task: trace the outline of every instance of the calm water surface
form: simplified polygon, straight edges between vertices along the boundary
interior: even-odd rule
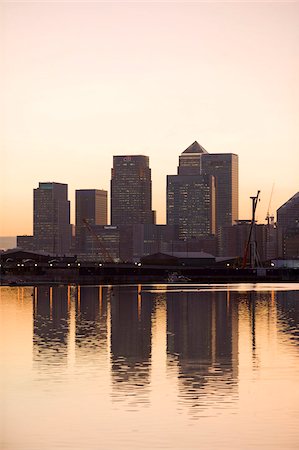
[[[55,287],[0,287],[0,349],[1,353],[0,414],[0,447],[5,450],[48,450],[65,449],[84,450],[113,449],[299,449],[299,284],[275,285],[200,285],[88,287],[67,286]]]

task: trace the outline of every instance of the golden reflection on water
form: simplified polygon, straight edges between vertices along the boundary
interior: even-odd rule
[[[56,449],[67,446],[80,449],[119,448],[245,448],[277,448],[296,448],[299,436],[296,425],[299,419],[298,384],[299,289],[293,285],[261,286],[221,286],[72,286],[0,287],[1,335],[0,345],[3,364],[1,375],[2,423],[2,448],[27,449]]]

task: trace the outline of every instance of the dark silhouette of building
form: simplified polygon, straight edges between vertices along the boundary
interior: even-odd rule
[[[18,235],[17,238],[17,247],[27,251],[33,251],[35,250],[35,246],[34,239],[33,235]]]
[[[243,257],[250,232],[251,224],[251,220],[238,220],[234,225],[222,227],[219,232],[219,256],[226,256]],[[257,251],[260,261],[265,261],[267,258],[267,225],[261,224],[255,224],[255,235]]]
[[[278,242],[278,256],[284,258],[290,258],[299,257],[299,192],[298,192],[292,197],[277,210],[277,220]]]
[[[149,160],[147,156],[135,155],[131,156],[113,156],[113,165],[111,181],[111,225],[121,225],[154,223],[154,213],[152,210],[152,195],[151,170],[149,167]]]
[[[71,240],[70,213],[70,203],[68,200],[68,188],[67,184],[51,182],[42,182],[37,189],[34,189],[34,235],[35,249],[57,255],[62,255],[70,252]]]
[[[203,175],[167,175],[167,221],[168,225],[178,225],[178,239],[185,240],[195,238],[199,238],[210,235],[215,233],[215,190],[214,177]]]
[[[210,235],[215,233],[215,181],[213,176],[202,174],[201,167],[201,157],[206,151],[196,142],[195,142],[183,152],[179,159],[178,175],[167,175],[167,225],[174,225],[178,227],[178,239],[183,240],[194,238],[199,238]]]
[[[234,154],[210,154],[196,141],[180,155],[179,160],[178,174],[167,176],[167,224],[179,224],[178,238],[185,240],[192,238],[198,238],[216,233],[221,227],[231,225],[238,219],[238,156]]]
[[[84,253],[87,251],[86,244],[86,237],[90,232],[87,227],[85,221],[87,221],[89,225],[107,225],[107,191],[94,189],[83,189],[79,190],[76,190],[76,249],[78,253]]]
[[[196,141],[192,144],[185,150],[182,153],[179,157],[179,161],[178,174],[181,175],[197,175],[202,173],[202,166],[201,168],[202,163],[201,156],[209,153]]]
[[[201,156],[201,163],[202,173],[203,173],[215,176],[216,190],[216,229],[219,230],[222,226],[233,225],[238,218],[238,156],[235,154],[215,154],[203,153]]]

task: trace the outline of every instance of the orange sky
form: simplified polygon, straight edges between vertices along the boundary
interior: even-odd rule
[[[68,182],[74,218],[74,190],[84,188],[103,188],[108,190],[113,154],[144,154],[150,156],[153,184],[153,208],[157,210],[159,224],[165,221],[165,190],[167,174],[176,174],[179,154],[196,139],[209,152],[231,152],[239,154],[240,170],[240,219],[250,216],[250,196],[261,190],[261,201],[257,215],[260,221],[264,220],[268,206],[272,186],[275,182],[270,212],[275,212],[278,207],[298,191],[299,143],[298,131],[299,117],[299,3],[220,3],[129,3],[15,2],[3,1],[0,6],[0,140],[1,160],[0,235],[32,234],[32,191],[40,181]]]

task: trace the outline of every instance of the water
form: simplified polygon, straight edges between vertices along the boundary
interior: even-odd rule
[[[100,287],[0,287],[0,334],[1,370],[0,447],[5,450],[45,450],[68,449],[76,450],[125,449],[293,449],[299,448],[299,285],[289,284],[270,285],[204,285]]]

